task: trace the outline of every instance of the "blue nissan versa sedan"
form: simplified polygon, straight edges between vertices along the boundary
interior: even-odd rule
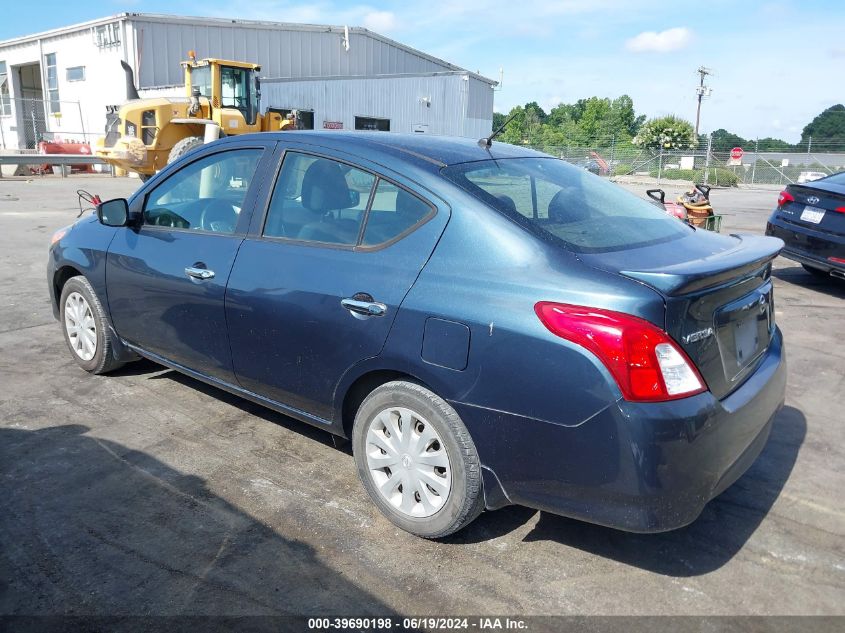
[[[464,527],[482,511],[515,503],[629,531],[656,532],[685,526],[747,469],[763,448],[784,396],[786,373],[782,336],[773,319],[771,263],[784,244],[772,237],[722,235],[694,229],[583,169],[534,151],[495,142],[378,133],[288,132],[228,138],[197,148],[149,180],[129,199],[103,202],[96,213],[55,234],[49,255],[48,280],[53,307],[75,362],[90,373],[106,373],[139,355],[351,440],[358,473],[373,502],[397,526],[422,537],[441,537]]]

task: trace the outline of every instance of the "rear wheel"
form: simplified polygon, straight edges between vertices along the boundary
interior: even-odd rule
[[[191,136],[178,141],[172,148],[168,158],[168,164],[174,162],[193,149],[203,144],[203,138],[198,136]]]
[[[815,276],[820,277],[828,277],[829,273],[826,271],[806,264],[802,264],[802,267],[809,273]]]
[[[464,527],[478,516],[483,509],[483,496],[480,464],[476,449],[466,428],[455,410],[441,398],[422,386],[406,381],[394,381],[377,388],[362,403],[357,413],[353,430],[353,451],[360,478],[372,500],[385,516],[402,529],[425,538],[443,537]]]
[[[83,276],[76,276],[68,280],[63,287],[60,300],[60,314],[65,340],[77,364],[89,373],[100,374],[119,368],[123,363],[113,358],[113,346],[112,335],[105,312],[88,280]]]

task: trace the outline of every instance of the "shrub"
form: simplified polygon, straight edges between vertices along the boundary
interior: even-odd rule
[[[738,176],[732,171],[724,168],[711,167],[707,169],[707,184],[714,185],[734,187],[738,186],[739,180]],[[661,178],[667,180],[683,180],[690,181],[694,183],[703,183],[705,178],[705,169],[686,170],[676,169],[664,170],[659,174]],[[658,170],[654,168],[648,173],[653,177],[658,177]]]
[[[696,141],[693,125],[687,121],[673,115],[669,115],[648,121],[641,127],[637,135],[632,141],[635,146],[656,150],[687,149],[695,147]]]
[[[715,185],[733,187],[738,186],[739,178],[733,170],[715,167],[710,167],[707,180],[710,185]],[[697,174],[695,182],[699,183],[704,181],[704,169],[696,170]]]

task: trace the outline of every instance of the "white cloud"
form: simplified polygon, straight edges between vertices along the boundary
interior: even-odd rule
[[[395,14],[389,11],[372,11],[363,16],[363,26],[373,31],[381,33],[389,32],[395,30],[397,25],[397,20]]]
[[[685,27],[676,27],[659,32],[649,31],[643,32],[626,41],[626,48],[631,51],[636,52],[668,52],[682,49],[686,47],[692,39],[692,31]]]

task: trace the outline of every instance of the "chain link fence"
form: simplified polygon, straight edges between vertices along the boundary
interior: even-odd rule
[[[52,101],[30,98],[4,98],[4,102],[11,105],[8,115],[0,117],[0,149],[16,149],[21,150],[36,149],[40,141],[69,141],[89,143],[99,134],[88,129],[81,104],[77,101]]]
[[[730,151],[713,151],[711,138],[705,137],[696,149],[678,150],[648,150],[636,147],[628,141],[620,141],[613,137],[564,144],[547,144],[540,141],[524,143],[525,145],[560,158],[599,175],[610,177],[633,176],[652,178],[660,182],[674,180],[700,182],[716,186],[784,185],[816,179],[845,170],[845,151],[827,151],[825,142],[808,144],[808,151],[785,152],[781,151],[759,151],[754,148],[745,148],[740,160],[731,160]]]

